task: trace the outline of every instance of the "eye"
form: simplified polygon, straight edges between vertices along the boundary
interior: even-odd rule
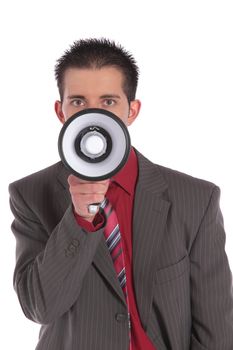
[[[74,99],[76,100],[72,100],[71,103],[73,106],[78,107],[84,106],[85,102],[81,99]]]
[[[112,106],[115,105],[116,101],[112,99],[105,99],[104,101],[104,105],[108,106]]]

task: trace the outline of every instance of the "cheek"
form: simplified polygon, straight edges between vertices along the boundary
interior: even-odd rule
[[[62,110],[63,114],[65,118],[65,120],[67,120],[74,114],[75,114],[76,111],[74,107],[69,105],[63,105]]]
[[[123,117],[120,118],[125,125],[128,126],[128,118],[129,117],[125,116],[122,118]]]
[[[130,108],[123,107],[125,108],[122,108],[119,110],[118,115],[122,121],[123,121],[125,125],[128,125],[129,109]]]
[[[114,109],[109,109],[110,113],[111,112],[119,119],[127,126],[128,124],[128,119],[126,115],[121,112],[123,111]]]

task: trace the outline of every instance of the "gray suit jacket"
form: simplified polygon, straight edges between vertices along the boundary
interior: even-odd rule
[[[233,309],[232,276],[224,249],[225,239],[222,216],[219,207],[219,188],[211,183],[153,164],[137,152],[139,163],[139,176],[136,188],[133,219],[133,261],[134,285],[137,304],[143,328],[158,350],[233,350]],[[74,218],[66,179],[68,174],[61,162],[9,185],[12,211],[15,217],[12,228],[17,243],[16,254],[17,259],[14,277],[14,285],[23,311],[28,318],[42,325],[37,350],[128,350],[128,334],[127,311],[123,293],[116,278],[112,261],[105,243],[102,229],[94,233],[89,233],[79,227]]]

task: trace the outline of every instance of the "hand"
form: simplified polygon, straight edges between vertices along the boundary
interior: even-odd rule
[[[86,181],[78,178],[73,175],[69,175],[68,179],[69,189],[71,196],[72,202],[76,213],[88,221],[92,222],[96,214],[90,214],[88,211],[88,205],[95,203],[101,203],[104,199],[109,186],[110,180],[105,180],[96,182],[90,181]]]

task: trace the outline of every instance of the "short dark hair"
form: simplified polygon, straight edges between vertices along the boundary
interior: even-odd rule
[[[70,47],[57,61],[55,68],[55,76],[61,100],[63,100],[64,86],[63,88],[64,74],[68,68],[97,68],[99,69],[106,66],[114,66],[122,72],[124,79],[123,90],[126,95],[129,102],[135,99],[139,73],[139,69],[133,56],[120,45],[118,45],[113,41],[104,38],[98,39],[93,38],[89,39],[82,39],[73,43]]]

